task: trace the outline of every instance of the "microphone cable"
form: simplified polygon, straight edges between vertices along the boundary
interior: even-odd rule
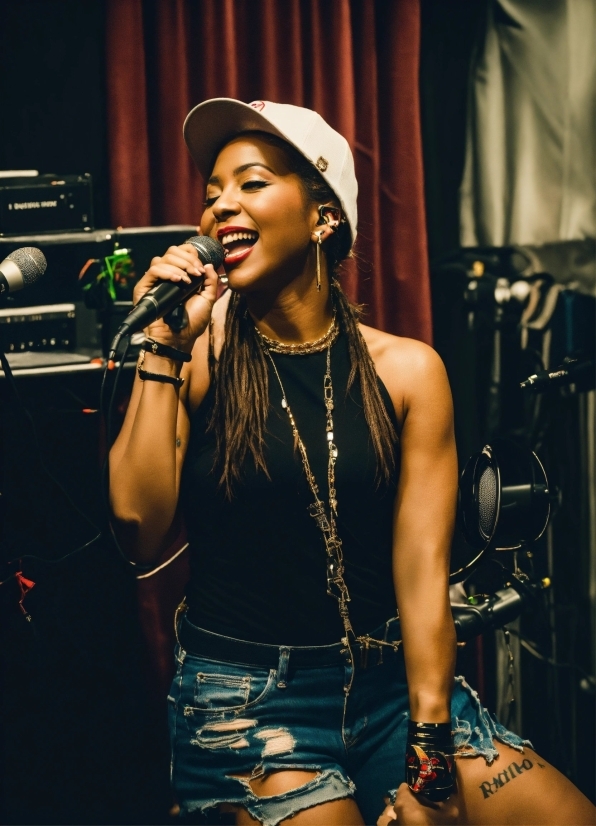
[[[122,548],[119,542],[111,520],[111,508],[109,496],[109,454],[114,441],[113,432],[114,405],[116,399],[118,386],[131,342],[131,336],[126,335],[121,338],[125,342],[123,350],[119,360],[107,408],[105,403],[106,395],[107,376],[112,371],[109,367],[113,360],[108,361],[105,369],[100,392],[100,416],[104,422],[106,435],[106,453],[102,469],[101,480],[102,499],[105,518],[109,529],[111,538],[119,554],[128,565],[141,573],[146,573],[151,571],[157,566],[153,565],[145,565],[132,561]]]
[[[19,554],[9,560],[0,560],[0,565],[9,569],[18,562],[18,570],[10,573],[0,581],[0,586],[4,585],[21,574],[20,568],[23,560],[32,560],[50,565],[57,565],[93,546],[105,535],[105,530],[101,528],[77,505],[63,485],[49,469],[44,459],[40,440],[33,416],[25,405],[19,392],[9,363],[5,353],[0,350],[0,362],[12,393],[20,409],[29,423],[33,436],[33,443],[39,459],[40,466],[48,478],[53,482],[69,504],[96,532],[92,539],[56,559],[52,559],[34,554]],[[109,454],[113,441],[113,428],[114,408],[118,385],[130,346],[130,336],[127,336],[121,358],[118,364],[106,410],[107,376],[112,372],[107,361],[100,388],[100,421],[104,422],[106,437],[106,453],[100,474],[100,491],[104,515],[113,543],[120,557],[131,567],[138,571],[141,577],[150,575],[166,565],[143,565],[132,561],[122,549],[111,522],[111,511],[109,499]],[[8,555],[14,545],[7,549]],[[28,613],[23,609],[26,616],[30,619]],[[182,552],[183,548],[175,556]]]

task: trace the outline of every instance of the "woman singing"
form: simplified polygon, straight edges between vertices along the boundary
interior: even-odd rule
[[[216,304],[217,277],[212,265],[202,265],[193,246],[186,243],[155,259],[135,290],[136,301],[159,280],[183,281],[204,274],[204,289],[186,302],[186,327],[176,333],[162,320],[152,323],[124,425],[110,455],[111,503],[120,534],[137,562],[154,563],[172,539],[180,513],[189,530],[192,575],[177,617],[177,671],[169,697],[173,785],[182,813],[201,812],[212,823],[217,809],[235,813],[237,824],[373,824],[397,816],[401,823],[592,824],[594,808],[567,780],[489,715],[462,678],[454,678],[455,636],[448,595],[448,563],[456,500],[457,468],[449,387],[441,360],[429,346],[362,325],[336,279],[338,266],[351,252],[357,229],[355,165],[347,142],[313,111],[289,105],[216,99],[195,107],[185,121],[185,140],[208,186],[199,231],[222,243],[229,289]]]

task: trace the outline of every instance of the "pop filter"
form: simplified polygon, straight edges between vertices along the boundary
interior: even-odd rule
[[[506,439],[495,439],[491,445],[486,445],[482,451],[470,457],[461,475],[459,487],[458,515],[459,525],[467,544],[472,547],[473,558],[462,564],[450,574],[450,582],[455,583],[465,580],[489,551],[517,550],[527,543],[535,541],[544,533],[550,516],[550,496],[546,474],[537,454]]]

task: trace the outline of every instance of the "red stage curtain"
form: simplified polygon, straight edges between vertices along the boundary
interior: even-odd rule
[[[360,190],[357,265],[348,265],[343,281],[351,298],[369,306],[366,322],[393,333],[431,342],[431,321],[424,205],[418,83],[420,24],[419,0],[131,0],[107,0],[107,82],[112,223],[125,226],[198,222],[204,188],[184,145],[180,127],[194,104],[212,97],[232,97],[248,102],[258,98],[312,107],[348,139],[354,151]]]

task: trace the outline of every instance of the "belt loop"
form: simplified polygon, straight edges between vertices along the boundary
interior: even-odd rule
[[[181,602],[177,607],[175,611],[174,620],[174,627],[177,644],[180,645],[180,639],[179,641],[178,631],[179,625],[181,620],[188,609],[185,596],[184,596]]]
[[[400,618],[399,617],[399,610],[398,610],[395,617],[392,617],[386,622],[385,627],[384,641],[389,643],[389,630],[393,627],[394,623],[399,623]]]
[[[278,676],[277,687],[284,690],[287,686],[287,677],[290,654],[290,648],[281,646],[279,650],[280,652],[278,667]]]
[[[181,603],[177,606],[174,617],[174,628],[177,645],[177,649],[175,657],[179,665],[182,666],[186,657],[186,652],[180,641],[179,634],[179,628],[186,612],[188,609],[185,596],[184,596]]]

